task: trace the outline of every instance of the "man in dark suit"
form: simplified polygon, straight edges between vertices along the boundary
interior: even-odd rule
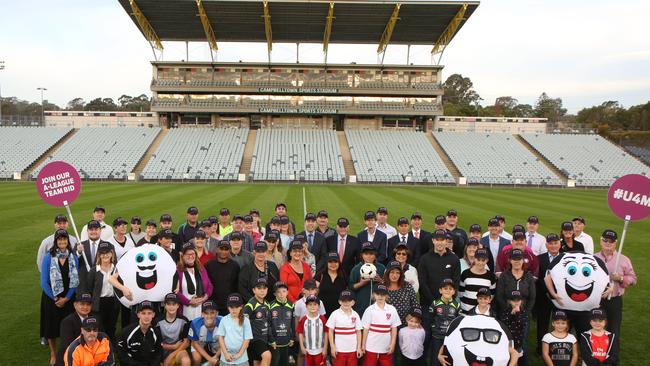
[[[559,255],[561,244],[559,236],[553,233],[549,233],[546,238],[546,247],[547,253],[542,253],[537,256],[539,268],[537,275],[536,288],[536,297],[534,309],[537,319],[537,353],[541,355],[541,340],[548,331],[548,324],[554,307],[550,299],[547,288],[545,284],[544,279],[550,263]]]
[[[341,261],[341,267],[345,274],[348,275],[352,269],[360,259],[361,246],[358,238],[348,235],[349,225],[348,219],[342,217],[337,220],[337,225],[336,227],[337,235],[331,236],[326,239],[326,241],[328,252],[337,252]]]
[[[481,238],[480,243],[482,247],[488,249],[489,260],[488,261],[489,270],[496,272],[496,259],[498,255],[506,245],[511,244],[508,240],[499,235],[500,229],[500,225],[499,220],[495,218],[491,218],[488,222],[488,229],[489,235]]]
[[[420,257],[432,249],[432,242],[431,233],[422,229],[422,223],[423,223],[421,214],[418,212],[411,214],[411,233],[415,238],[420,240],[420,246],[419,251]]]
[[[64,355],[67,348],[80,334],[82,320],[89,316],[92,308],[92,296],[88,293],[78,293],[73,304],[75,311],[67,316],[61,321],[60,328],[60,343],[57,355],[57,366],[64,366]]]
[[[357,234],[360,243],[371,242],[377,253],[377,262],[384,264],[388,263],[388,257],[393,255],[388,252],[387,238],[386,234],[376,228],[376,215],[374,211],[367,211],[364,215],[364,220],[366,228]]]
[[[304,230],[297,234],[296,237],[302,235],[307,243],[308,249],[315,257],[317,271],[325,269],[327,258],[327,247],[325,241],[325,236],[316,230],[317,225],[316,222],[317,216],[312,213],[307,213],[305,217],[304,226]]]
[[[91,220],[87,225],[88,239],[77,244],[78,265],[79,277],[80,282],[84,283],[88,272],[95,264],[100,242],[105,242],[100,238],[101,232],[101,223],[96,220]],[[112,248],[113,245],[107,242]]]
[[[389,261],[394,259],[394,251],[398,244],[405,244],[408,248],[410,252],[408,263],[413,266],[417,267],[420,259],[420,240],[414,237],[412,232],[409,229],[409,220],[405,217],[400,217],[397,222],[397,235],[388,240],[388,251]]]

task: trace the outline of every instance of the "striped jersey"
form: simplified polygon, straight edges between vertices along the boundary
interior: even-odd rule
[[[344,312],[340,309],[336,309],[329,317],[326,324],[327,328],[334,330],[334,343],[337,352],[341,352],[345,353],[356,352],[357,346],[357,342],[356,331],[364,329],[363,328],[360,317],[357,312],[351,309],[351,314],[349,315]]]
[[[493,296],[496,289],[496,277],[494,273],[488,270],[485,274],[476,274],[467,269],[461,275],[461,279],[459,287],[459,294],[461,305],[461,310],[466,313],[478,304],[477,299],[477,293],[479,289],[483,287],[488,288]]]
[[[308,354],[313,355],[319,354],[323,352],[325,338],[328,331],[326,324],[326,319],[322,314],[317,317],[312,319],[309,315],[305,315],[300,320],[296,328],[297,334],[302,334],[304,338],[304,346]]]
[[[399,327],[401,323],[399,316],[395,307],[389,304],[384,304],[383,309],[374,303],[365,310],[362,319],[362,324],[364,329],[368,329],[368,335],[366,340],[365,349],[370,352],[382,354],[387,353],[390,345],[391,337],[391,329]]]

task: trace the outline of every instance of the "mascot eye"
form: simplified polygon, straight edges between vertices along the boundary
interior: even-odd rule
[[[577,273],[577,267],[573,265],[571,267],[570,265],[567,269],[568,274],[573,276],[574,275]]]
[[[148,255],[149,260],[151,261],[155,261],[157,258],[157,257],[156,253],[152,252],[151,251]]]
[[[142,253],[138,253],[135,258],[137,263],[140,263],[144,261],[144,255]]]
[[[582,268],[582,272],[583,276],[588,277],[591,275],[592,271],[592,269],[590,267],[586,266]]]

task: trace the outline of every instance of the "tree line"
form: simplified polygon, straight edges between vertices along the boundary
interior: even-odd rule
[[[61,110],[96,111],[118,111],[145,112],[150,111],[151,101],[149,97],[145,94],[134,96],[124,94],[115,101],[111,98],[106,98],[98,97],[87,102],[82,98],[75,98],[68,102],[63,108],[46,100],[43,102],[45,110],[52,110],[57,111]],[[15,97],[3,97],[1,100],[2,116],[41,116],[41,104],[22,100]]]

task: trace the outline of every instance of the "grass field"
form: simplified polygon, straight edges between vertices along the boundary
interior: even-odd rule
[[[305,185],[307,207],[308,211],[329,210],[331,221],[342,215],[350,218],[352,233],[361,230],[363,212],[385,205],[389,210],[390,223],[394,224],[399,216],[408,216],[415,211],[423,212],[426,230],[431,228],[434,215],[444,213],[450,208],[458,209],[460,226],[466,228],[473,223],[479,223],[485,227],[488,218],[498,213],[506,216],[508,228],[517,223],[524,223],[528,215],[537,215],[540,219],[540,233],[558,232],[560,223],[577,215],[584,215],[587,223],[586,231],[597,239],[604,228],[613,228],[620,234],[623,222],[613,215],[607,207],[605,190],[528,189],[395,187],[320,185]],[[0,286],[5,297],[0,315],[0,332],[5,338],[0,344],[0,365],[28,365],[47,364],[48,351],[39,345],[39,304],[41,293],[35,261],[36,249],[44,237],[51,234],[53,217],[58,213],[65,213],[64,209],[47,206],[39,197],[34,183],[0,183],[0,236],[2,242],[4,263],[1,267]],[[108,223],[118,216],[129,217],[139,215],[145,220],[152,218],[158,219],[161,213],[171,213],[174,219],[174,229],[184,221],[185,210],[192,204],[200,209],[200,217],[217,214],[220,207],[229,207],[232,213],[242,213],[253,207],[259,208],[265,221],[270,217],[276,202],[281,201],[287,203],[289,215],[298,225],[302,222],[303,210],[302,185],[249,185],[88,183],[83,186],[81,195],[71,207],[78,228],[90,219],[92,208],[98,204],[106,206]],[[622,365],[642,365],[647,363],[647,336],[650,320],[643,308],[650,297],[650,288],[644,281],[650,271],[648,251],[643,246],[650,236],[650,222],[630,223],[624,251],[632,260],[641,284],[630,289],[625,297],[622,343]],[[532,365],[542,365],[536,357],[532,357]]]

